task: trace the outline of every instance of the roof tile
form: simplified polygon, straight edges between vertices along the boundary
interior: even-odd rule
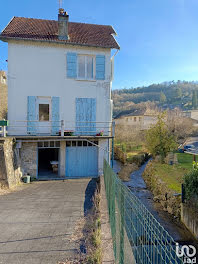
[[[0,39],[18,39],[31,40],[52,41],[69,44],[81,45],[98,47],[107,48],[113,48],[118,49],[120,48],[113,35],[113,34],[117,34],[111,26],[101,25],[81,23],[69,22],[69,40],[58,40],[58,21],[52,20],[48,20],[28,18],[18,17],[14,17],[0,35]]]

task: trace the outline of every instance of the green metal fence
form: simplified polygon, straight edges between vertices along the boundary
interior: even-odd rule
[[[178,258],[176,254],[176,244],[172,237],[167,232],[139,200],[122,182],[113,171],[105,159],[104,164],[104,177],[106,193],[108,204],[110,222],[113,242],[114,252],[116,263],[123,264],[130,264],[135,263],[148,264],[179,264],[183,263],[182,259]]]

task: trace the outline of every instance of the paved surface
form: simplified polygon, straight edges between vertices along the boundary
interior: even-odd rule
[[[90,206],[91,192],[93,192],[95,181],[88,179],[80,180],[57,181],[43,182],[36,182],[21,190],[6,195],[0,196],[0,264],[55,264],[59,261],[63,261],[68,257],[74,257],[77,253],[78,248],[76,244],[70,241],[71,234],[74,232],[76,221],[85,214],[86,208]]]

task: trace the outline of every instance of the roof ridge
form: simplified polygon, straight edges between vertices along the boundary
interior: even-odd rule
[[[29,17],[18,16],[14,16],[13,19],[16,18],[32,19],[35,20],[50,21],[58,22],[58,20],[50,19],[37,18]],[[101,26],[110,27],[115,31],[112,25],[99,24],[89,23],[83,22],[79,22],[69,21],[69,23],[81,24],[92,25]]]

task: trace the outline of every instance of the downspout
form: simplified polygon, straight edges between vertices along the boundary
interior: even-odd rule
[[[115,130],[115,122],[112,122],[112,146],[111,161],[111,165],[113,169],[114,163],[114,144]],[[111,61],[115,59],[114,58],[117,54],[119,50],[117,49],[113,56],[111,57]]]

